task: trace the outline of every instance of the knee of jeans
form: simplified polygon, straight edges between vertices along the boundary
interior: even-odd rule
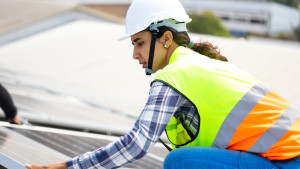
[[[163,164],[163,168],[166,169],[171,169],[172,167],[172,163],[173,165],[174,160],[176,160],[174,156],[174,150],[168,154],[165,158]]]
[[[170,169],[173,161],[174,159],[174,158],[171,152],[165,157],[163,164],[163,168],[166,169]]]
[[[174,162],[178,161],[178,159],[179,159],[181,155],[180,154],[181,151],[178,149],[176,149],[172,151],[165,157],[163,164],[163,168],[166,169],[170,169],[174,168],[173,165],[174,167]]]

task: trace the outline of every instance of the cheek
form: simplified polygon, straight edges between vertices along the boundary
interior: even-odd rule
[[[149,51],[150,51],[148,47],[145,45],[141,48],[141,54],[143,58],[148,59],[149,55]],[[147,59],[147,61],[148,61],[148,60]]]
[[[157,45],[155,49],[154,58],[154,63],[155,67],[159,68],[157,69],[161,68],[161,67],[164,62],[165,54],[164,56],[164,51],[161,46],[163,46],[158,44]]]

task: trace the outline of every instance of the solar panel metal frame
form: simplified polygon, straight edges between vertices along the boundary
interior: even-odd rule
[[[8,157],[0,152],[0,169],[26,169],[25,166],[20,163],[16,161],[11,158]]]

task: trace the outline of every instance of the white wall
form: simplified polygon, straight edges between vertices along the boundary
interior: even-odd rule
[[[294,9],[290,7],[289,7],[274,3],[272,3],[271,5],[270,3],[271,9],[270,7],[272,16],[271,19],[271,23],[269,31],[271,31],[269,33],[273,35],[273,34],[277,34],[281,32],[293,32],[293,28],[297,27],[299,25],[300,17],[300,10]]]

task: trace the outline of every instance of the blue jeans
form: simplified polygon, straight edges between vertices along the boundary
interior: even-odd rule
[[[176,149],[169,153],[165,159],[164,164],[164,169],[300,169],[300,158],[296,158],[292,160],[288,160],[277,162],[279,161],[271,161],[258,155],[251,153],[237,151],[206,147],[187,147],[185,148],[180,148]]]

